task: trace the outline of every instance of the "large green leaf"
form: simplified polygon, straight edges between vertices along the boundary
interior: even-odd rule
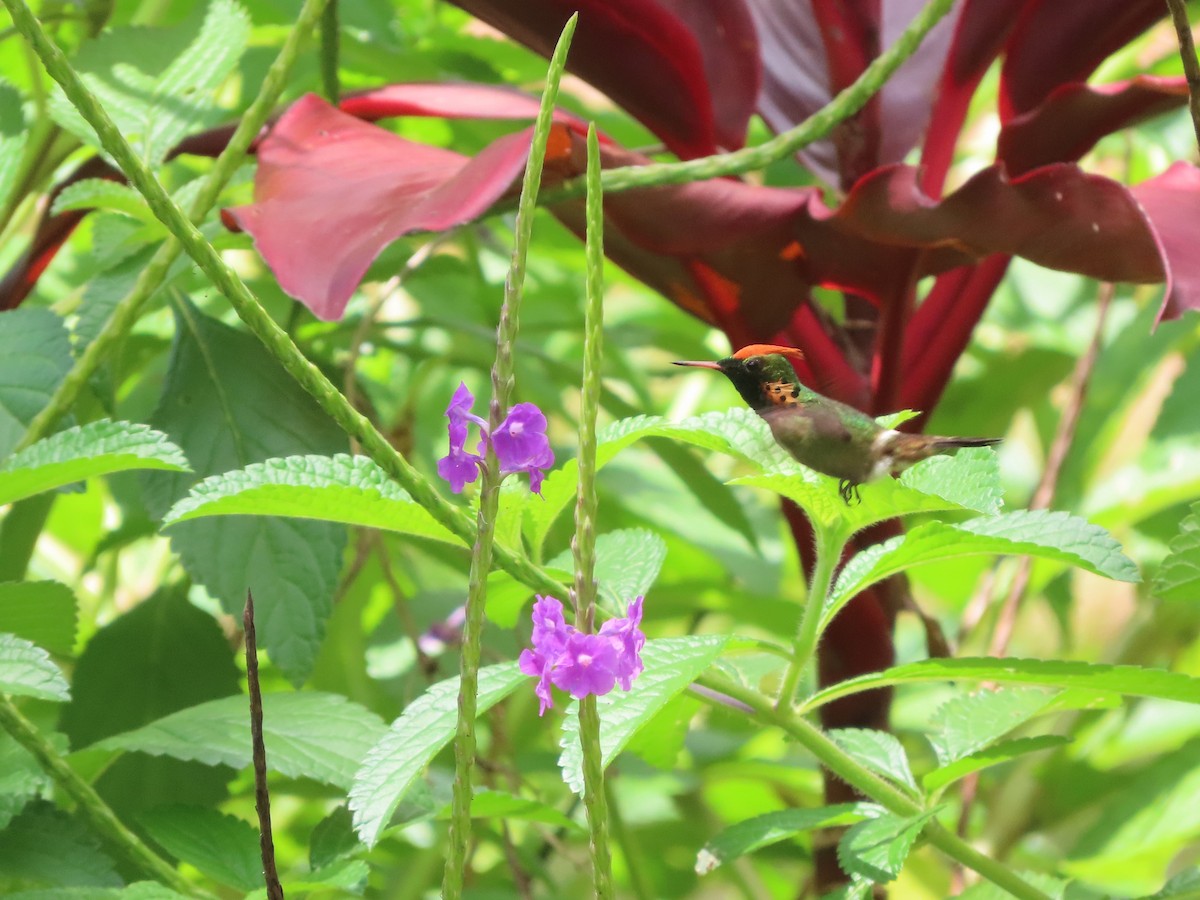
[[[163,434],[141,424],[103,420],[68,429],[37,442],[6,460],[0,467],[0,506],[91,477],[136,469],[187,471],[189,466],[180,449]]]
[[[806,712],[839,698],[871,689],[906,683],[965,679],[1010,684],[1026,684],[1166,699],[1200,704],[1200,679],[1170,671],[1126,665],[1116,666],[1073,661],[1008,658],[956,658],[923,660],[844,681],[817,692],[801,704]]]
[[[148,166],[156,166],[181,138],[221,119],[224,112],[213,102],[212,91],[229,75],[245,48],[250,32],[250,17],[232,0],[215,0],[185,22],[171,29],[131,27],[108,30],[98,38],[83,43],[71,62],[139,156]],[[50,110],[57,122],[85,142],[97,147],[99,143],[95,133],[56,85],[51,97]]]
[[[164,526],[210,516],[265,515],[312,519],[386,530],[461,545],[463,541],[438,523],[368,457],[339,454],[329,457],[308,455],[269,460],[208,478],[197,485],[164,516]]]
[[[922,777],[922,785],[928,792],[936,791],[970,774],[992,766],[1004,763],[1033,752],[1059,747],[1070,742],[1070,738],[1058,735],[1042,735],[999,742],[984,749],[966,755],[927,773]]]
[[[77,819],[47,803],[37,803],[29,806],[0,832],[0,885],[4,884],[4,878],[13,879],[22,887],[43,887],[48,888],[87,887],[90,892],[102,887],[121,885],[121,880],[115,870],[113,860],[101,849],[99,839]]]
[[[895,736],[886,732],[871,729],[851,728],[830,730],[827,735],[842,750],[862,765],[909,789],[911,793],[916,793],[916,784],[904,748]]]
[[[653,718],[667,703],[684,690],[717,658],[729,640],[729,635],[699,635],[647,641],[640,655],[645,669],[634,682],[629,692],[616,689],[596,700],[599,714],[602,765],[607,766],[625,747],[637,732]],[[565,781],[578,795],[583,793],[582,753],[579,738],[578,703],[573,702],[563,722],[559,763]]]
[[[1140,580],[1136,565],[1124,555],[1119,544],[1104,529],[1064,512],[1022,510],[991,517],[981,517],[956,525],[932,521],[863,551],[848,562],[840,574],[822,617],[827,624],[852,597],[869,586],[912,567],[974,554],[1021,554],[1058,561],[1118,580],[1134,582]]]
[[[71,366],[72,360],[68,335],[62,319],[47,309],[33,307],[0,312],[0,459],[6,457],[17,444],[35,415],[46,405],[55,389]]]
[[[146,811],[138,817],[138,822],[157,843],[177,859],[192,865],[217,882],[248,892],[262,886],[263,882],[258,830],[248,822],[210,808],[173,805]]]
[[[237,693],[239,673],[228,641],[213,617],[188,602],[184,589],[166,588],[109,623],[93,636],[75,666],[71,702],[63,710],[61,726],[74,748],[80,748],[116,734],[143,726],[174,712],[214,698]],[[95,783],[100,795],[122,815],[133,815],[162,803],[210,804],[224,800],[229,773],[190,763],[131,754],[110,765]]]
[[[457,719],[458,677],[436,683],[409,705],[388,731],[370,750],[354,777],[349,796],[349,803],[360,839],[369,846],[374,846],[401,801],[432,759],[453,737]],[[532,682],[513,662],[481,668],[476,711],[481,715],[525,682],[532,689]]]
[[[185,495],[198,479],[279,457],[308,453],[333,454],[346,448],[347,438],[255,338],[208,318],[184,301],[176,306],[177,331],[161,399],[151,421],[183,448],[196,474],[142,473],[145,502],[153,515],[160,516]],[[303,682],[312,668],[332,606],[346,538],[345,528],[339,524],[269,516],[225,516],[174,525],[168,534],[189,573],[233,615],[241,616],[248,588],[256,598],[259,643],[294,684]]]
[[[74,645],[77,615],[76,595],[65,585],[52,581],[0,582],[0,632],[10,633],[33,643],[59,656],[70,656]]]
[[[54,701],[64,701],[69,699],[69,690],[66,680],[61,671],[50,659],[46,651],[24,639],[12,634],[0,633],[0,692],[18,696],[25,696]]]
[[[289,777],[310,779],[348,789],[368,750],[382,738],[386,729],[377,715],[341,696],[317,692],[269,693],[263,696],[263,731],[269,769]],[[142,727],[104,740],[97,745],[98,749],[136,751],[203,763],[243,768],[251,764],[248,697],[239,694],[184,709]]]
[[[895,879],[899,874],[911,848],[924,826],[936,812],[928,811],[904,818],[884,811],[878,817],[867,819],[851,827],[844,835],[839,843],[837,852],[839,863],[844,871],[880,883],[885,883]]]
[[[696,857],[695,870],[697,874],[704,875],[721,865],[762,848],[808,831],[849,825],[862,821],[868,812],[875,812],[874,808],[865,804],[851,803],[808,809],[789,809],[772,812],[739,822],[725,829],[708,841]]]
[[[1168,555],[1163,561],[1153,584],[1153,594],[1166,600],[1200,601],[1200,503],[1191,507],[1191,513],[1181,521],[1178,535],[1170,542]]]

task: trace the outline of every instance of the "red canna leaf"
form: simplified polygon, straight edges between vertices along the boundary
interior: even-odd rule
[[[601,90],[641,122],[680,157],[692,158],[742,146],[759,88],[761,71],[756,32],[743,0],[722,0],[718,3],[696,3],[692,0],[453,0],[459,6],[541,54],[549,56],[569,16],[578,10],[580,17],[568,61],[568,69]]]

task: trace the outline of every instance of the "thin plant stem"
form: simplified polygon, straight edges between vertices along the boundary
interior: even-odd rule
[[[776,709],[790,708],[801,676],[814,654],[820,637],[820,624],[832,584],[834,571],[843,551],[846,541],[845,537],[821,528],[815,528],[815,562],[799,624],[793,643],[792,653],[776,703]]]
[[[94,830],[103,837],[140,871],[176,891],[189,896],[209,896],[190,883],[173,867],[158,855],[120,821],[112,809],[87,782],[83,780],[36,728],[16,707],[9,698],[0,694],[0,726],[34,757],[59,788],[76,802],[79,810]]]
[[[764,168],[829,135],[836,126],[862,109],[898,68],[914,54],[927,34],[953,8],[954,0],[930,0],[890,48],[871,62],[856,81],[838,94],[832,101],[795,127],[761,144],[745,149],[683,162],[614,169],[603,173],[601,179],[604,193],[609,194],[640,188],[680,184],[719,177],[741,175]],[[574,178],[544,196],[543,203],[547,205],[582,196],[586,191],[585,178]]]
[[[596,488],[596,423],[599,405],[603,347],[603,202],[599,179],[600,163],[598,140],[594,124],[589,126],[587,140],[586,258],[587,266],[583,377],[578,445],[578,484],[575,519],[576,530],[572,542],[575,569],[574,598],[577,629],[585,633],[594,632],[596,594],[595,557],[597,501]],[[600,721],[595,695],[587,695],[580,700],[578,712],[584,783],[583,797],[589,825],[595,897],[610,900],[613,895],[607,802],[600,735]]]
[[[778,727],[804,747],[826,768],[864,795],[899,816],[915,816],[925,811],[921,804],[862,765],[842,750],[815,726],[786,709],[777,709],[763,696],[719,675],[708,674],[697,680],[701,685],[742,703],[751,709],[754,718],[763,723]],[[926,840],[947,855],[1022,900],[1048,900],[1048,896],[1004,864],[987,856],[936,822],[929,822],[922,831]]]
[[[1189,91],[1189,108],[1198,145],[1200,147],[1200,67],[1184,0],[1166,0],[1179,43],[1181,59]]]
[[[489,442],[484,459],[462,639],[457,721],[454,742],[455,770],[449,838],[443,882],[443,900],[458,900],[462,895],[471,830],[472,781],[476,750],[475,726],[483,621],[487,582],[494,552],[494,528],[497,515],[501,477],[494,449]],[[497,349],[491,375],[492,392],[488,423],[493,433],[500,427],[509,405],[515,382],[513,348],[517,339],[526,263],[542,170],[558,89],[577,18],[575,14],[566,24],[550,62],[525,174],[516,220],[513,252],[497,329]]]
[[[252,593],[248,591],[243,617],[252,745],[252,755],[255,789],[255,806],[260,828],[260,850],[267,900],[284,900],[284,892],[277,872],[271,817],[265,745],[263,738],[263,717],[262,698],[258,667],[254,604]]]
[[[320,58],[322,89],[326,100],[331,104],[337,106],[341,93],[339,75],[340,30],[338,0],[328,0],[322,15],[320,30]]]
[[[291,339],[267,313],[239,276],[228,266],[141,161],[91,92],[86,88],[59,49],[51,43],[23,0],[2,0],[22,34],[39,55],[48,73],[63,87],[64,94],[97,133],[105,150],[113,157],[156,216],[181,243],[184,250],[229,301],[235,312],[281,366],[370,457],[437,521],[469,545],[475,543],[475,524],[462,510],[446,501],[393,447],[365,416],[360,415],[319,368],[307,359]],[[518,581],[541,592],[566,596],[565,586],[522,554],[499,545],[495,547],[496,561]]]
[[[160,288],[184,246],[178,238],[169,236],[141,273],[129,294],[115,306],[100,331],[75,362],[46,405],[31,422],[16,449],[20,450],[51,433],[58,422],[72,407],[83,389],[104,360],[115,350],[132,328],[150,297]],[[273,110],[286,87],[302,41],[316,23],[327,0],[306,0],[294,28],[290,30],[279,53],[266,74],[258,95],[247,110],[225,148],[215,162],[187,216],[193,224],[202,221],[215,204],[222,190],[243,160],[250,145]],[[27,10],[26,4],[5,0],[16,20],[18,6]],[[128,176],[129,170],[119,156],[114,155]],[[46,54],[38,50],[45,66]]]

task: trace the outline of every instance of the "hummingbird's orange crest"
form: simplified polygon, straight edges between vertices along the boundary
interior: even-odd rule
[[[769,355],[775,354],[784,356],[790,359],[797,360],[803,359],[803,353],[799,349],[779,345],[759,344],[751,344],[740,349],[731,356],[736,359],[743,360],[754,356]]]

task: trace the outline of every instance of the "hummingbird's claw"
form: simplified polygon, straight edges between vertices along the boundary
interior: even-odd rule
[[[859,484],[843,478],[839,483],[838,491],[840,496],[847,506],[852,505],[851,501],[853,497],[854,503],[861,503],[861,497],[859,489]]]

